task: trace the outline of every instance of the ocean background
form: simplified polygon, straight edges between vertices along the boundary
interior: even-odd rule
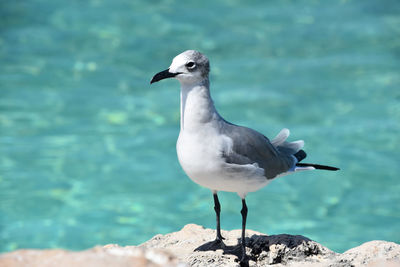
[[[370,240],[400,241],[400,4],[399,0],[283,1],[177,1],[91,0],[87,1],[20,0],[0,2],[0,253],[22,248],[62,248],[78,250],[104,244],[137,245],[155,235],[180,230],[185,224],[194,223],[215,229],[215,217],[211,191],[195,184],[185,176],[176,158],[175,144],[179,131],[179,82],[171,79],[150,86],[149,82],[154,74],[167,68],[174,56],[188,49],[196,49],[207,55],[211,62],[211,92],[220,114],[228,121],[253,128],[272,138],[285,126],[291,130],[290,140],[304,139],[309,162],[339,166],[340,172],[305,172],[277,179],[261,190],[248,195],[248,228],[270,234],[300,234],[315,240],[335,251],[341,252]],[[236,194],[220,192],[222,228],[228,230],[241,228],[241,200]]]

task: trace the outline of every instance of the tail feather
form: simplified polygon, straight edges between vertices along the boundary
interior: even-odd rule
[[[335,171],[340,170],[340,169],[336,167],[323,165],[307,163],[297,163],[296,166],[301,167],[314,167],[316,169],[326,170]]]
[[[303,140],[294,141],[290,142],[286,141],[290,134],[290,131],[284,127],[275,138],[271,140],[271,144],[280,152],[285,155],[292,155],[296,153],[303,148],[304,144]]]
[[[300,140],[292,142],[286,141],[290,134],[290,132],[287,128],[283,128],[275,138],[271,140],[271,144],[280,152],[286,155],[291,155],[296,158],[297,162],[293,168],[293,170],[297,171],[304,170],[317,169],[334,171],[341,170],[336,167],[316,164],[306,163],[299,163],[307,156],[306,152],[302,149],[304,145],[304,141]],[[298,166],[300,168],[294,168]]]
[[[303,161],[302,160],[307,157],[307,155],[305,151],[301,149],[302,150],[300,150],[292,156],[295,156],[297,160],[297,162]]]

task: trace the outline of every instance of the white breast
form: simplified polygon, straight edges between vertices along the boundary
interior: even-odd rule
[[[220,152],[222,147],[222,143],[215,133],[211,133],[212,129],[208,127],[204,127],[203,129],[199,129],[198,133],[192,133],[184,131],[181,131],[177,142],[177,151],[179,162],[187,174],[191,176],[196,176],[196,174],[209,173],[218,171],[223,163]]]

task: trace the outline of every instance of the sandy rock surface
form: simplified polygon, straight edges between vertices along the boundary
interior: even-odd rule
[[[186,263],[190,266],[239,266],[237,260],[241,252],[238,242],[241,234],[241,230],[225,231],[221,231],[224,238],[225,247],[211,241],[215,239],[215,230],[209,229],[205,229],[201,226],[190,224],[184,227],[181,231],[165,235],[158,235],[138,247],[145,248],[157,248],[164,249],[174,255],[181,261]],[[291,262],[326,263],[328,259],[335,257],[336,253],[309,239],[302,236],[281,235],[267,236],[261,233],[250,230],[246,230],[247,253],[250,266],[267,266],[265,265],[281,266]]]
[[[77,252],[68,251],[59,249],[39,250],[20,250],[0,255],[0,267],[108,267],[112,266],[119,267],[152,267],[169,266],[174,267],[187,266],[178,262],[178,260],[172,255],[165,251],[154,249],[145,250],[132,246],[121,247],[117,245],[107,245],[103,247],[98,246],[91,249]]]

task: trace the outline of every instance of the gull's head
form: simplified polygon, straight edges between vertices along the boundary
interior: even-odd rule
[[[169,68],[163,71],[156,74],[152,79],[150,83],[158,82],[163,79],[170,78],[175,78],[179,80],[183,84],[194,84],[201,83],[203,80],[208,79],[209,69],[209,62],[208,58],[201,53],[197,51],[193,50],[188,50],[178,55],[173,59],[172,63]]]

